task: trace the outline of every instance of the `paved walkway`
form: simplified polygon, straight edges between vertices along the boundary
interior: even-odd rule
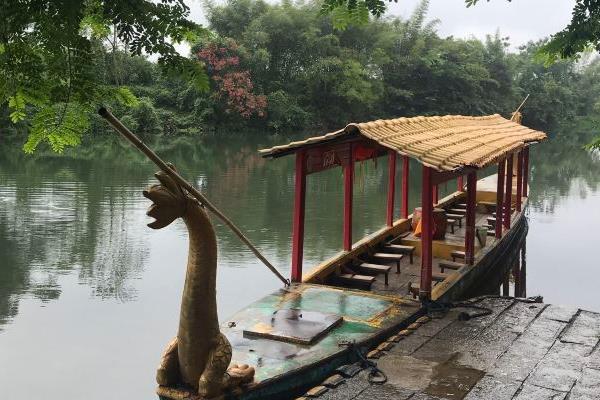
[[[370,353],[379,368],[387,374],[388,382],[382,385],[371,385],[367,379],[368,373],[364,370],[352,377],[333,376],[326,387],[317,387],[311,391],[321,400],[355,399],[359,400],[398,399],[426,400],[435,399],[499,400],[552,399],[600,399],[600,314],[577,309],[505,298],[483,298],[474,303],[492,310],[492,314],[464,321],[457,319],[461,312],[472,314],[481,312],[474,309],[453,309],[442,318],[430,320],[411,332],[401,331],[402,338],[395,337],[380,346],[381,351]]]

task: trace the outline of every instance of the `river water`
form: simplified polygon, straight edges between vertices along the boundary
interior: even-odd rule
[[[140,192],[153,182],[154,166],[117,139],[110,139],[63,157],[48,155],[24,156],[14,144],[0,144],[0,385],[3,399],[154,399],[154,372],[164,345],[175,335],[187,254],[186,230],[180,221],[157,232],[145,226],[151,220],[144,215],[149,203]],[[530,224],[527,247],[527,295],[543,295],[546,302],[579,306],[600,312],[600,297],[597,292],[600,215],[600,157],[581,148],[586,131],[579,128],[536,147],[532,154]],[[189,138],[164,140],[156,146],[163,157],[171,162],[242,228],[245,233],[285,275],[289,275],[293,181],[293,159],[262,160],[255,150],[290,139],[251,136],[220,139]],[[228,230],[216,222],[219,248],[218,298],[221,321],[247,304],[280,287],[280,282],[249,253]],[[341,246],[342,220],[342,171],[332,170],[308,178],[305,259],[307,268],[338,252]],[[358,238],[384,225],[388,165],[384,158],[357,167],[353,237]],[[420,173],[417,165],[412,163],[410,208],[418,204]],[[447,194],[455,189],[450,184],[441,190]]]

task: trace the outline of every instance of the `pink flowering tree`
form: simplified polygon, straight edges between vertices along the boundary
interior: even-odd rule
[[[248,120],[251,116],[264,117],[268,99],[263,95],[254,94],[254,85],[251,79],[250,72],[241,68],[238,46],[233,40],[229,39],[221,42],[210,42],[201,47],[196,53],[199,60],[205,63],[214,88],[214,98],[223,104],[226,113],[235,113]]]

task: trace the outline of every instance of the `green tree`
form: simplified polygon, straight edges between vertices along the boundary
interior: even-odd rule
[[[201,88],[207,88],[207,76],[201,64],[182,56],[175,50],[174,43],[192,38],[201,32],[200,27],[188,19],[189,10],[182,0],[160,0],[156,1],[138,0],[123,1],[113,0],[1,0],[0,6],[0,106],[8,106],[12,123],[25,122],[30,135],[23,149],[32,153],[40,143],[46,142],[56,151],[79,144],[83,133],[89,127],[90,115],[99,103],[114,99],[130,105],[135,102],[127,88],[122,87],[125,75],[134,80],[147,79],[149,76],[132,78],[132,71],[123,71],[120,67],[122,53],[114,52],[111,64],[102,59],[101,47],[108,42],[115,50],[120,46],[129,55],[158,54],[158,63],[164,72],[185,77]],[[102,72],[110,64],[115,85],[108,85]]]
[[[577,57],[581,53],[591,46],[600,51],[600,10],[600,2],[593,0],[576,0],[571,21],[567,27],[553,35],[551,39],[540,50],[540,54],[544,54],[549,62],[554,62],[561,58]],[[399,0],[323,0],[322,12],[332,14],[337,27],[344,28],[350,24],[363,24],[367,22],[370,15],[377,17],[382,17],[387,8],[387,3],[392,1],[396,2]],[[475,6],[481,0],[465,0],[466,7]]]

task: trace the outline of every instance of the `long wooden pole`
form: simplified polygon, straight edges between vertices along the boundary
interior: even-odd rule
[[[98,112],[102,117],[106,119],[115,130],[136,147],[158,166],[161,170],[167,174],[186,190],[234,232],[234,233],[252,252],[266,266],[287,286],[291,283],[283,276],[259,251],[232,221],[213,205],[210,201],[166,163],[111,113],[106,108],[102,107]]]

